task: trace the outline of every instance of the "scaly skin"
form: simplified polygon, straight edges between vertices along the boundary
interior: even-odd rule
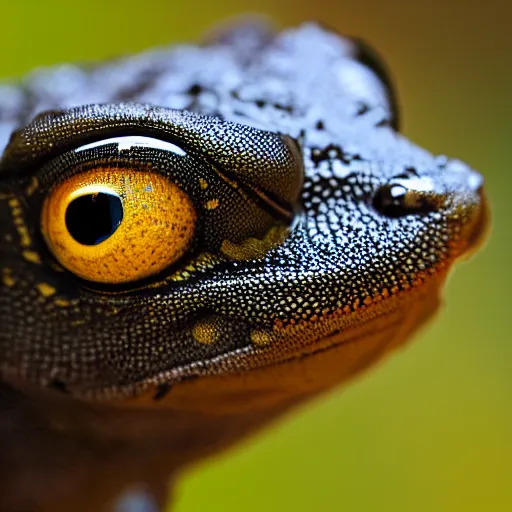
[[[204,46],[178,46],[87,68],[68,66],[36,71],[18,85],[0,85],[0,147],[5,149],[0,165],[0,420],[0,511],[107,510],[123,490],[143,483],[164,502],[166,482],[186,465],[222,450],[305,400],[347,380],[402,343],[435,312],[446,275],[455,259],[477,247],[487,222],[480,175],[461,162],[429,154],[398,134],[397,108],[385,70],[366,47],[311,24],[274,35],[264,26],[247,25],[220,32]],[[85,145],[122,136],[141,136],[173,143],[181,149],[167,159],[159,149],[151,149],[145,161],[160,175],[178,185],[190,197],[198,217],[193,243],[179,260],[157,274],[132,282],[106,285],[77,277],[58,262],[41,231],[41,211],[53,190],[87,164],[104,158],[100,149],[74,150]],[[130,155],[111,145],[115,158],[133,164],[140,156],[132,146]]]

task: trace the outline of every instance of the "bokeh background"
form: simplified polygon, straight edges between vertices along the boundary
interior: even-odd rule
[[[510,239],[512,224],[512,140],[512,3],[505,0],[468,1],[333,0],[174,2],[168,0],[76,1],[59,0],[12,2],[2,1],[0,13],[1,76],[18,76],[34,67],[58,62],[102,59],[176,41],[195,40],[215,22],[241,12],[267,13],[282,27],[317,18],[347,34],[361,36],[378,48],[393,72],[402,106],[405,134],[430,150],[461,158],[485,174],[494,220],[492,235],[484,252],[452,274],[446,294],[446,306],[439,318],[408,347],[345,389],[337,390],[231,452],[190,472],[176,491],[177,512],[200,511],[378,511],[512,511],[512,393],[511,276]]]

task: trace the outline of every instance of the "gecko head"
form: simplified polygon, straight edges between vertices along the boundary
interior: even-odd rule
[[[348,364],[345,373],[350,373],[409,331],[434,309],[440,285],[452,261],[476,245],[485,222],[481,176],[460,162],[432,157],[389,130],[368,132],[361,150],[346,151],[333,136],[325,147],[306,146],[285,136],[210,117],[135,104],[84,107],[43,114],[13,136],[0,165],[1,272],[0,321],[1,376],[56,388],[87,398],[110,398],[138,394],[149,389],[157,399],[168,385],[194,377],[232,374],[279,365],[358,340],[371,351]],[[379,321],[385,341],[377,342],[363,330]],[[389,157],[375,155],[381,146]],[[341,361],[352,361],[347,353]]]
[[[309,23],[273,37],[266,31],[232,30],[189,54],[188,68],[205,70],[213,61],[217,86],[205,87],[184,81],[185,90],[170,94],[166,72],[141,95],[164,104],[187,101],[186,111],[136,103],[100,104],[43,112],[13,134],[0,162],[0,377],[67,392],[85,399],[147,397],[154,404],[173,386],[168,398],[181,408],[194,407],[202,400],[206,407],[255,408],[254,396],[268,404],[323,390],[353,375],[402,342],[437,308],[440,289],[453,262],[479,247],[487,222],[481,176],[459,161],[431,155],[398,134],[398,107],[385,67],[369,47]],[[133,76],[134,83],[147,87],[147,76]],[[116,69],[134,73],[129,59]]]

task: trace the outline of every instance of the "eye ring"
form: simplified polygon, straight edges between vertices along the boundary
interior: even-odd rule
[[[301,147],[288,136],[185,111],[177,111],[139,104],[85,105],[65,111],[43,113],[14,135],[0,162],[0,172],[22,175],[36,171],[37,191],[31,198],[41,215],[41,234],[47,246],[62,266],[84,280],[101,284],[128,284],[150,278],[166,270],[188,252],[190,256],[197,251],[229,259],[247,259],[258,258],[283,240],[298,205],[304,172]],[[94,170],[120,173],[127,172],[141,173],[150,172],[180,190],[187,199],[187,213],[183,218],[187,235],[173,247],[167,247],[167,240],[156,237],[158,250],[148,244],[152,256],[165,246],[172,256],[155,263],[136,254],[121,266],[123,275],[119,275],[119,257],[128,250],[121,242],[109,255],[115,264],[113,272],[108,261],[97,257],[115,240],[122,238],[126,212],[125,198],[116,188],[104,190],[101,176],[92,183],[86,212],[97,196],[107,204],[120,198],[123,204],[115,206],[122,215],[122,225],[114,221],[110,207],[105,207],[108,219],[102,233],[94,228],[92,239],[81,239],[84,229],[79,226],[77,239],[75,228],[66,224],[66,213],[71,202],[69,197],[63,197],[63,207],[56,212],[52,194],[75,176]],[[87,259],[82,256],[92,252],[94,257]],[[100,272],[97,267],[101,264],[107,270]]]
[[[119,284],[131,282],[146,278],[163,270],[180,259],[190,247],[194,238],[197,215],[192,201],[184,191],[171,181],[155,172],[125,168],[99,167],[73,176],[54,187],[42,204],[41,229],[48,247],[61,264],[80,278],[98,283]],[[106,230],[90,225],[98,215],[97,206],[105,213],[105,205],[99,205],[97,198],[108,195],[121,205],[122,214],[120,219],[118,206],[110,221],[112,229]],[[82,208],[82,218],[76,218],[76,211],[73,215],[74,229],[70,229],[70,209],[84,198],[89,210]],[[100,235],[95,238],[90,233]]]

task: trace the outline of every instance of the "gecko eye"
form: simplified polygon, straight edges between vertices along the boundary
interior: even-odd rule
[[[196,213],[190,198],[176,185],[167,179],[153,172],[124,168],[105,168],[93,169],[68,178],[53,189],[44,202],[41,219],[43,235],[50,249],[61,264],[76,275],[84,279],[101,283],[125,283],[144,278],[159,272],[180,259],[190,246],[195,233]]]
[[[185,111],[173,110],[135,103],[122,104],[88,105],[67,110],[43,112],[30,123],[13,134],[0,162],[0,173],[7,177],[32,178],[35,185],[27,200],[40,214],[42,235],[50,251],[63,266],[77,276],[92,283],[122,285],[174,270],[201,254],[229,260],[247,260],[261,257],[284,240],[298,206],[304,173],[301,147],[288,136]]]

